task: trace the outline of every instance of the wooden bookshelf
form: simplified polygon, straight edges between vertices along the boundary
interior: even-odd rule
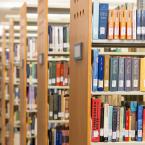
[[[38,74],[38,88],[37,97],[38,107],[37,105],[38,111],[37,115],[38,119],[38,124],[37,133],[38,137],[37,144],[49,145],[48,144],[48,60],[48,38],[48,0],[38,1],[38,2],[38,48],[37,46],[38,52]],[[42,62],[40,61],[42,58]],[[42,88],[43,85],[43,90]]]
[[[27,16],[26,18],[27,8],[25,3],[21,8],[20,13],[21,20],[20,25],[21,30],[20,33],[21,37],[20,38],[20,50],[21,48],[20,55],[20,84],[21,84],[20,87],[20,129],[21,127],[20,132],[20,145],[26,145],[27,132],[26,131],[26,103],[27,105],[26,101],[27,93],[26,95],[27,90],[26,89],[27,85],[27,81],[26,66],[27,60],[26,62],[27,58],[27,33],[26,29],[27,23]]]
[[[9,87],[10,103],[10,118],[9,123],[10,129],[9,144],[14,145],[14,84],[13,86],[14,82],[14,23],[12,19],[10,21],[10,43],[9,47],[10,51],[10,61],[9,66],[10,64],[9,71]]]
[[[6,61],[5,57],[6,59],[5,54],[6,44],[5,31],[5,30],[3,30],[2,46],[2,132],[1,137],[2,137],[1,141],[2,145],[5,145],[6,143],[5,136],[6,138],[6,126],[5,121],[6,115],[5,96],[6,95],[5,88],[6,75],[5,64],[6,66]]]

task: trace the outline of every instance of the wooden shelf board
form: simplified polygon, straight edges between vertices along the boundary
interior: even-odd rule
[[[99,40],[92,40],[92,46],[95,47],[112,47],[110,48],[115,47],[131,47],[136,48],[134,47],[140,48],[144,48],[145,46],[145,41],[141,40],[112,40],[103,39]]]
[[[69,89],[69,86],[48,86],[48,89]]]
[[[145,95],[145,92],[135,91],[127,91],[129,92],[121,91],[112,92],[108,91],[110,92],[106,92],[102,91],[104,92],[92,92],[92,95]]]
[[[49,61],[70,61],[70,59],[68,58],[53,58],[49,57],[48,60]]]
[[[102,55],[106,55],[119,56],[145,56],[145,53],[143,52],[101,52],[98,54]]]
[[[91,143],[91,145],[115,145],[113,144],[120,145],[128,145],[132,144],[133,145],[144,145],[145,143],[145,142],[101,142],[97,143]]]
[[[61,123],[69,123],[69,120],[49,120],[49,124],[53,124],[54,122],[54,124]]]
[[[70,53],[68,52],[48,52],[48,55],[51,56],[59,56],[66,55],[70,55]]]

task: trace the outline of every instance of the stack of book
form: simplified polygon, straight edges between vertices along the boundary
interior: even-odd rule
[[[93,17],[93,38],[94,40],[101,39],[108,39],[112,40],[112,39],[131,40],[145,40],[145,9],[140,9],[144,6],[138,6],[139,8],[132,4],[118,5],[114,8],[112,9],[109,3],[99,3],[99,0],[94,0]]]
[[[93,92],[98,91],[145,91],[145,85],[144,83],[145,79],[144,75],[145,71],[145,58],[141,58],[132,56],[133,57],[128,56],[124,57],[119,56],[101,55],[100,56],[97,50],[93,50],[93,66],[92,83],[92,88]]]
[[[69,95],[68,91],[62,90],[50,90],[49,93],[49,119],[52,120],[68,120],[69,118]]]
[[[49,43],[49,52],[57,53],[68,52],[69,52],[69,26],[63,26],[59,25],[61,26],[57,25],[56,26],[54,25],[49,25],[48,27]]]
[[[69,129],[68,125],[65,125],[61,126],[63,125],[59,125],[55,127],[51,127],[48,132],[49,140],[49,145],[56,145],[54,144],[59,145],[69,145]]]
[[[56,86],[68,86],[69,82],[69,66],[68,62],[64,61],[58,61],[56,62],[49,62],[49,85]]]
[[[138,101],[124,101],[120,104],[122,105],[115,106],[111,105],[108,103],[104,103],[101,99],[96,97],[92,97],[92,107],[91,111],[92,119],[92,134],[91,138],[92,142],[120,142],[127,141],[125,142],[132,141],[145,141],[145,106],[138,103],[136,102]]]

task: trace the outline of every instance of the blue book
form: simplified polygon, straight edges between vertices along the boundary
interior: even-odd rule
[[[93,51],[93,69],[92,73],[93,71],[92,78],[92,90],[93,92],[97,91],[98,85],[98,51],[99,50],[95,49]]]
[[[109,5],[106,3],[101,3],[103,4],[99,4],[99,39],[107,39],[108,24],[108,13]]]
[[[141,24],[142,28],[142,40],[145,40],[145,10],[142,10],[142,20]]]
[[[142,28],[141,25],[142,14],[141,10],[138,9],[136,13],[136,20],[137,34],[137,38],[136,36],[137,40],[141,40],[142,29],[140,28]]]
[[[103,91],[104,90],[104,86],[103,88],[104,84],[104,56],[100,55],[98,57],[98,91]]]
[[[59,130],[56,129],[56,145],[59,145]]]
[[[93,40],[97,40],[98,39],[98,35],[99,29],[98,31],[99,27],[99,0],[94,0],[93,11]]]
[[[143,123],[143,106],[141,105],[138,106],[137,119],[137,141],[142,141],[142,137]]]

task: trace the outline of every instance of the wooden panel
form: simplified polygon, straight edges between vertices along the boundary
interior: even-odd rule
[[[91,91],[91,39],[92,23],[91,25],[92,17],[92,1],[90,0],[71,0],[71,10],[70,15],[71,13],[70,36],[71,53],[70,70],[70,145],[90,145],[90,121],[91,113],[90,115]],[[81,61],[76,62],[74,59],[74,45],[81,42],[83,43],[83,60]]]
[[[20,133],[20,145],[26,145],[26,97],[27,93],[26,88],[27,83],[26,68],[27,51],[27,41],[26,34],[27,34],[26,30],[27,24],[26,13],[27,11],[26,4],[24,4],[21,9],[20,11],[20,15],[21,19],[20,26],[21,29],[20,34],[21,38],[20,39],[20,61],[21,65],[20,70],[20,125],[21,123],[20,128],[21,126]]]
[[[5,102],[6,90],[5,92],[6,86],[5,87],[6,77],[6,67],[5,69],[6,63],[6,58],[5,54],[6,46],[5,31],[3,31],[2,46],[2,68],[3,66],[2,71],[2,145],[5,145],[6,141],[5,143],[6,128],[6,124],[5,120],[6,114],[6,107],[5,109],[6,105]]]
[[[10,121],[9,119],[10,130],[9,145],[14,145],[14,24],[12,18],[10,21],[10,43],[9,47],[10,51],[10,61],[9,66],[10,64],[9,71],[9,87],[10,103]]]
[[[38,43],[37,47],[38,53],[38,60],[40,56],[43,55],[44,59],[43,65],[38,63],[38,92],[37,99],[38,111],[37,115],[38,119],[38,135],[37,144],[40,145],[48,145],[48,0],[39,0],[38,3]]]

